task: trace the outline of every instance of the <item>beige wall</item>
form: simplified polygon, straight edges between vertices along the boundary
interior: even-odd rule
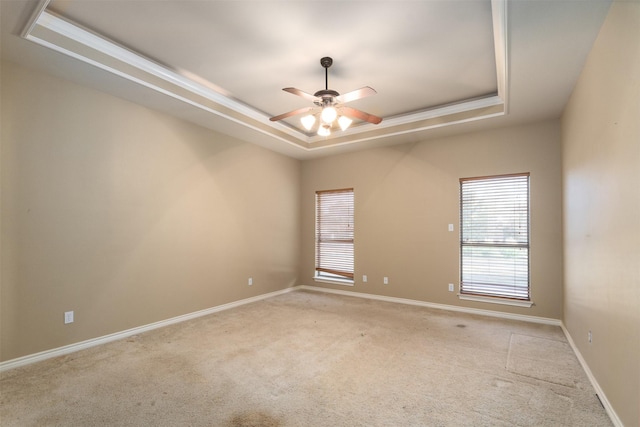
[[[445,304],[562,319],[562,251],[560,130],[558,120],[531,125],[482,132],[413,144],[400,145],[305,161],[302,170],[302,252],[300,283],[353,291]],[[531,275],[533,307],[526,308],[458,300],[455,292],[448,292],[448,283],[459,284],[459,178],[512,173],[531,172]],[[351,287],[315,283],[312,279],[314,272],[314,191],[354,186],[355,208],[355,285]],[[449,232],[447,225],[455,223],[455,232]],[[368,275],[368,283],[361,283],[363,274]],[[383,285],[383,276],[389,277],[389,285]]]
[[[640,239],[640,2],[630,3],[614,3],[590,54],[562,118],[564,209],[565,291],[565,323],[578,348],[620,419],[627,426],[640,426],[639,404],[640,400],[640,254],[638,243]],[[594,336],[590,345],[587,338],[589,329]]]
[[[5,63],[2,69],[2,207],[1,360],[5,360],[69,344],[288,287],[295,283],[299,262],[299,200],[300,162],[84,87]],[[63,311],[75,310],[75,324],[63,325]],[[247,285],[249,275],[255,279],[252,288]]]
[[[565,320],[569,332],[623,424],[639,425],[640,374],[640,186],[640,3],[614,3],[561,120],[475,133],[300,162],[104,94],[10,64],[2,64],[1,195],[0,360],[7,360],[298,284],[303,284]],[[531,269],[533,308],[523,308],[461,301],[447,289],[447,283],[458,283],[458,178],[527,171],[531,173]],[[315,190],[354,187],[356,202],[356,282],[354,288],[313,283],[314,196]],[[63,325],[63,311],[75,310],[76,323]],[[593,331],[593,344],[587,344],[587,331]],[[254,277],[255,286],[247,287],[247,277]],[[448,223],[455,224],[456,232],[447,232]],[[382,285],[382,276],[390,277],[390,285]]]

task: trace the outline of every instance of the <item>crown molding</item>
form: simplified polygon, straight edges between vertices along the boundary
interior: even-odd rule
[[[282,122],[271,122],[266,114],[234,99],[222,89],[213,84],[204,84],[143,56],[100,35],[48,10],[49,0],[41,0],[22,34],[23,38],[86,63],[182,102],[202,111],[232,122],[272,139],[275,144],[284,144],[306,152],[316,151],[338,146],[357,143],[406,134],[504,115],[508,113],[508,53],[507,0],[491,0],[492,20],[496,69],[497,92],[481,98],[461,100],[455,103],[422,111],[386,118],[378,125],[365,123],[334,134],[328,138],[305,133],[294,127]]]
[[[504,113],[508,114],[508,102],[509,98],[508,94],[509,84],[508,61],[508,39],[507,16],[507,0],[492,0],[493,36],[494,34],[494,47],[496,67],[496,75],[498,91],[498,96],[502,101],[504,105]]]

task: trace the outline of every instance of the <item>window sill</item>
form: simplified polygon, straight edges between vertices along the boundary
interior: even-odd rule
[[[512,300],[495,297],[478,296],[474,295],[468,295],[458,294],[459,299],[464,300],[472,301],[489,303],[523,307],[529,308],[535,304],[531,301]]]
[[[345,279],[338,279],[313,276],[313,280],[316,282],[324,283],[341,285],[348,286],[354,286],[354,282],[353,280]]]

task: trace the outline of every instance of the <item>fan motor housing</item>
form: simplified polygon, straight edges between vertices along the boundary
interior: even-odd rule
[[[314,96],[321,99],[314,101],[314,104],[318,106],[323,107],[331,106],[335,104],[335,98],[341,95],[336,91],[326,89],[328,90],[322,90],[315,92]]]
[[[331,90],[320,90],[315,93],[314,96],[320,98],[337,97],[340,95],[337,91]]]

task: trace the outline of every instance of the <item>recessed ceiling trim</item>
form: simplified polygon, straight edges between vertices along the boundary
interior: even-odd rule
[[[22,34],[23,38],[87,63],[210,113],[242,125],[269,137],[307,151],[350,143],[365,141],[461,123],[453,117],[459,114],[475,112],[468,120],[477,120],[507,113],[508,92],[507,23],[507,0],[491,0],[497,87],[497,93],[480,99],[462,100],[457,103],[428,110],[384,119],[380,125],[363,124],[335,134],[330,138],[307,134],[286,123],[268,121],[268,115],[134,52],[47,10],[50,0],[42,0]],[[491,108],[502,105],[501,112]],[[415,124],[414,128],[408,129],[409,124]],[[486,115],[481,115],[486,111],[491,111]]]
[[[35,22],[29,25],[23,34],[23,38],[131,81],[213,114],[245,126],[296,147],[301,147],[296,140],[296,132],[285,126],[274,126],[267,120],[266,115],[257,112],[196,82],[185,78],[174,72],[90,32],[45,10],[38,12]],[[188,93],[196,95],[241,115],[240,117],[225,113],[222,108],[214,108],[194,98],[181,95],[175,88],[165,87],[155,84],[149,79],[141,78],[123,69],[91,57],[88,51],[82,52],[66,47],[59,40],[53,41],[48,32],[54,33],[101,53],[122,63],[154,76],[167,83],[185,89]],[[265,127],[277,129],[267,129],[251,124],[250,120],[258,122]],[[40,6],[46,7],[48,0]],[[284,137],[278,133],[285,133]]]
[[[119,76],[126,77],[131,74],[117,70],[113,67],[109,67],[100,62],[93,60],[85,54],[78,53],[55,44],[34,35],[38,25],[42,27],[122,62],[196,94],[253,119],[268,122],[264,120],[265,115],[247,106],[190,79],[184,77],[177,73],[111,41],[58,16],[44,9],[36,21],[25,36],[25,38],[39,43],[112,72],[116,72]]]
[[[504,104],[505,114],[508,114],[508,103],[509,99],[508,94],[509,83],[508,78],[508,53],[507,8],[507,4],[506,0],[491,0],[492,10],[493,30],[494,40],[494,47],[496,66],[498,95]]]
[[[45,11],[51,0],[39,0],[38,4],[35,9],[21,34],[21,37],[27,38],[37,24],[41,14]]]
[[[472,122],[505,115],[504,114],[503,104],[497,104],[477,110],[462,111],[443,117],[433,117],[422,122],[415,122],[407,123],[405,127],[397,126],[390,131],[384,133],[384,138],[404,135],[427,130],[435,129],[452,125]],[[381,137],[373,132],[369,132],[369,134],[359,135],[349,138],[341,138],[331,142],[331,145],[321,145],[313,146],[309,149],[313,151],[329,147],[343,146],[358,143],[373,141]]]
[[[493,95],[482,98],[463,102],[463,103],[440,107],[428,110],[418,113],[398,116],[385,119],[379,124],[374,127],[368,127],[367,131],[379,131],[385,129],[389,129],[394,134],[393,129],[408,124],[426,121],[435,118],[444,117],[460,113],[483,109],[503,104],[503,100],[498,95]],[[363,129],[354,128],[350,128],[339,133],[339,137],[355,135],[363,133]],[[317,136],[312,136],[309,142],[314,143],[325,141],[327,137]],[[424,128],[415,127],[416,131],[425,130]],[[391,136],[388,132],[384,136]]]

